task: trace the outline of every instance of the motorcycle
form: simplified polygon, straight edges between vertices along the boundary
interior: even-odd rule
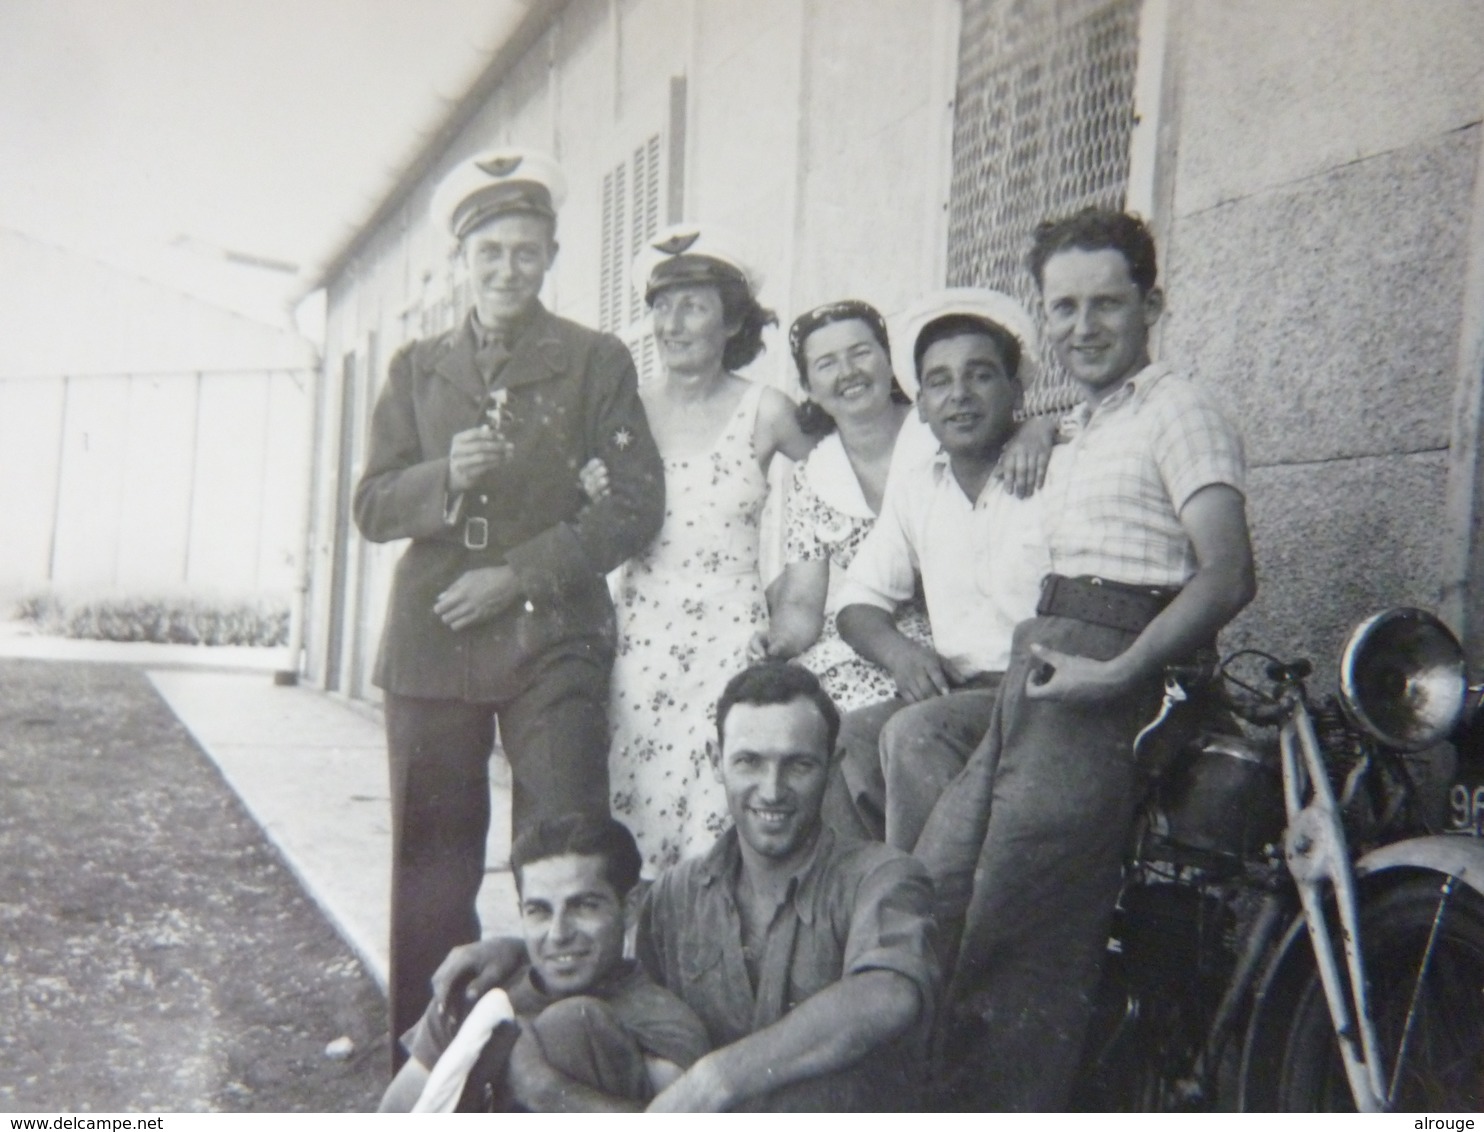
[[[1484,1093],[1484,687],[1468,687],[1462,649],[1447,627],[1426,611],[1401,607],[1376,614],[1353,629],[1341,653],[1339,694],[1314,701],[1305,687],[1313,666],[1243,649],[1208,672],[1170,670],[1161,712],[1134,744],[1152,779],[1129,857],[1083,1063],[1077,1105],[1089,1111],[1402,1111],[1478,1111]],[[1418,774],[1422,754],[1451,741],[1458,765],[1445,818],[1430,814]]]

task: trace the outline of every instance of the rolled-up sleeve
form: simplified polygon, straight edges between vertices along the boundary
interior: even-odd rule
[[[935,1010],[941,978],[937,955],[932,885],[924,866],[913,858],[898,854],[866,868],[858,881],[844,954],[843,972],[850,975],[872,970],[891,970],[908,978],[918,987],[926,1012]]]
[[[889,482],[881,513],[872,529],[863,541],[846,574],[838,604],[841,609],[850,604],[870,605],[892,613],[902,603],[911,599],[915,593],[917,566],[916,558],[908,532],[905,502],[895,482]]]

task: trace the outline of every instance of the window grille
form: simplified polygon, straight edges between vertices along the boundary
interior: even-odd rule
[[[659,230],[661,190],[664,183],[661,137],[656,133],[634,149],[630,157],[613,168],[603,179],[599,300],[599,328],[618,335],[630,349],[642,384],[652,376],[655,366],[654,345],[641,295],[631,286],[628,267],[645,242]]]
[[[948,242],[948,284],[993,287],[1017,296],[1041,322],[1038,295],[1024,263],[1031,230],[1043,218],[1065,215],[1089,204],[1122,207],[1127,189],[1138,43],[1139,0],[965,0],[960,47]],[[1075,387],[1042,345],[1042,378],[1027,392],[1026,410],[1031,413],[1069,407],[1079,398]]]

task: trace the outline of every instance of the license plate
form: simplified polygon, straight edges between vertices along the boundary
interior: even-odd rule
[[[1453,783],[1449,792],[1448,827],[1451,832],[1465,833],[1478,837],[1484,837],[1484,768],[1463,777]]]

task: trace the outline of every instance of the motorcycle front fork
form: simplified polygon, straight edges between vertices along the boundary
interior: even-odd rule
[[[1368,1000],[1353,868],[1340,816],[1313,724],[1300,689],[1286,691],[1288,711],[1279,736],[1288,823],[1284,836],[1285,860],[1296,885],[1350,1090],[1359,1112],[1385,1112],[1389,1091],[1384,1082],[1379,1043]],[[1348,983],[1341,970],[1324,902],[1327,888],[1334,894]]]

